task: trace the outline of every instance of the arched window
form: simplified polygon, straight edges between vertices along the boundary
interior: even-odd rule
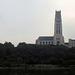
[[[47,46],[47,41],[46,44]]]
[[[43,44],[44,46],[44,41]]]
[[[39,43],[42,44],[42,42]]]
[[[59,45],[59,43],[61,42],[57,41],[57,45]]]
[[[49,43],[50,45],[50,42]]]
[[[51,42],[52,44],[53,46],[53,42]]]

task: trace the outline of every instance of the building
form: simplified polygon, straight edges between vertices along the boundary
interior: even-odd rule
[[[74,47],[75,47],[75,40],[71,39],[69,39],[69,48]]]
[[[61,15],[61,11],[56,11],[55,18],[54,33],[54,38],[53,42],[54,40],[54,45],[58,45],[56,44],[62,45],[60,44],[64,45],[64,38],[62,34],[62,22]]]
[[[47,45],[53,45],[54,41],[52,40],[54,39],[53,36],[46,36],[48,37],[44,36],[40,36],[36,41],[36,44]]]
[[[75,40],[69,39],[69,42],[67,43],[64,42],[64,37],[62,31],[62,24],[61,11],[55,11],[55,17],[54,30],[54,36],[38,36],[40,37],[36,40],[36,44],[41,45],[65,45],[67,47],[71,47],[69,48],[74,47],[75,47]]]
[[[59,45],[63,44],[64,46],[64,38],[62,34],[62,22],[61,15],[61,11],[56,11],[55,18],[54,32],[54,36],[46,36],[48,37],[44,36],[41,36],[36,40],[36,44],[47,45],[55,45],[59,44]]]

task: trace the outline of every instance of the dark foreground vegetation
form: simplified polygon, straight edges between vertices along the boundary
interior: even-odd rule
[[[10,70],[0,70],[0,75],[75,75],[75,70],[48,70],[42,71],[44,70],[40,71],[42,70],[39,71],[35,70],[31,71],[25,70],[12,70],[8,69]]]
[[[62,66],[66,67],[73,66],[74,68],[75,62],[75,48],[68,48],[64,46],[60,45],[62,46],[55,46],[51,45],[53,46],[47,45],[43,45],[45,46],[41,45],[28,44],[24,43],[19,43],[17,47],[13,47],[15,46],[13,44],[9,42],[10,43],[6,42],[4,44],[0,44],[0,67],[23,67],[28,65],[41,64],[46,64],[59,65],[57,66],[64,67]]]
[[[33,71],[23,70],[12,70],[8,69],[10,70],[0,70],[0,75],[75,75],[75,70],[48,70],[42,71],[44,70],[40,71],[42,70],[38,71],[34,70]]]

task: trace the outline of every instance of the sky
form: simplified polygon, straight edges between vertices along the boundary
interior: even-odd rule
[[[75,39],[75,0],[0,0],[0,43],[8,42],[12,42],[15,46],[16,45],[20,42],[25,42],[29,44],[35,44],[35,40],[40,36],[53,36],[54,34],[54,22],[55,14],[55,10],[61,10],[62,19],[63,35],[65,39],[65,41],[69,41],[67,40],[71,38],[74,39]]]

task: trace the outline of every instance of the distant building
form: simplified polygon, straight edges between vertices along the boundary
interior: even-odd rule
[[[63,44],[67,47],[69,47],[69,43],[67,42]]]
[[[66,43],[65,44],[64,39],[62,32],[62,22],[61,15],[61,11],[55,11],[55,17],[54,30],[54,36],[41,36],[36,40],[36,44],[41,45],[65,45],[67,47],[75,47],[75,40],[70,39],[69,42],[70,43]]]
[[[69,39],[69,48],[74,47],[75,47],[75,40],[71,39]]]
[[[51,36],[46,37],[48,36],[43,37],[45,36],[42,37],[41,35],[36,41],[36,44],[45,45],[53,45],[54,41],[53,40],[53,36],[49,37]]]

